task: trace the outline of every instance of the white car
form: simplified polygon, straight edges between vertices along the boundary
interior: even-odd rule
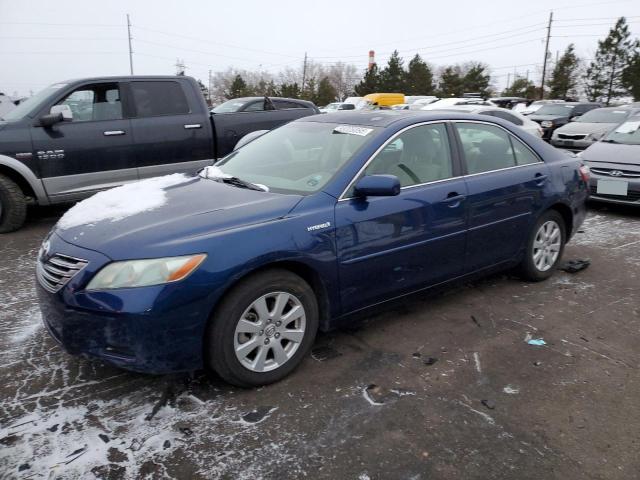
[[[438,110],[447,109],[452,106],[456,106],[473,105],[477,106],[479,105],[497,107],[493,102],[479,98],[470,97],[468,98],[447,98],[441,99],[429,104],[422,107],[421,110]]]
[[[540,100],[532,102],[529,106],[521,103],[514,106],[514,110],[523,115],[530,115],[538,110],[543,106],[548,104],[567,103],[563,100]]]
[[[415,104],[420,104],[424,105],[435,102],[435,101],[439,100],[439,97],[433,96],[413,95],[415,96],[405,96],[405,102],[410,105]]]
[[[516,125],[523,130],[530,134],[538,137],[542,137],[543,131],[540,124],[515,111],[502,108],[482,105],[456,105],[443,108],[437,110],[453,111],[457,111],[482,115],[497,117],[510,122]]]

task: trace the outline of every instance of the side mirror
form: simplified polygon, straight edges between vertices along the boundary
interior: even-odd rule
[[[62,114],[63,121],[73,121],[73,113],[69,105],[63,104],[61,105],[56,105],[52,106],[50,110],[50,114],[58,114],[58,113]]]
[[[53,126],[55,124],[63,121],[63,117],[62,113],[52,114],[50,113],[40,117],[39,122],[41,126],[46,128],[49,127]]]
[[[357,180],[354,190],[355,197],[382,196],[397,196],[400,192],[400,188],[401,188],[399,179],[393,175],[367,175]]]

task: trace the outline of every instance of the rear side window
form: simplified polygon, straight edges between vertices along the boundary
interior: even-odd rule
[[[182,88],[178,82],[172,81],[155,81],[151,82],[139,81],[133,81],[131,84],[136,111],[138,117],[144,117],[185,114],[189,113],[189,107]]]
[[[467,167],[468,174],[474,174],[516,166],[513,150],[509,136],[505,131],[497,127],[489,125],[468,123],[456,123],[455,126],[458,132],[461,142]]]

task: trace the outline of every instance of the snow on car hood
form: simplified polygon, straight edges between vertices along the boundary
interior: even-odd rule
[[[78,205],[78,211],[69,213],[69,217],[62,219],[56,227],[56,233],[68,243],[102,253],[113,259],[136,258],[151,258],[159,256],[192,253],[194,248],[204,251],[199,241],[223,231],[269,221],[286,215],[304,197],[297,195],[287,195],[246,189],[203,178],[172,175],[140,187],[140,182],[131,185],[133,190],[120,187],[94,196]],[[112,204],[107,208],[100,204],[105,196]],[[123,195],[123,190],[127,195],[122,201],[112,198]],[[91,218],[91,211],[100,213],[99,218]],[[90,209],[87,205],[94,206],[96,210]],[[134,208],[130,203],[139,203]],[[142,198],[148,193],[150,198]]]
[[[618,124],[612,123],[601,123],[579,122],[570,122],[556,130],[556,133],[577,134],[601,134],[607,132]]]

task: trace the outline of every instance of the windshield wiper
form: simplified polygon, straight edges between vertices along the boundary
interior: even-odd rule
[[[621,143],[613,139],[604,139],[600,141],[607,143],[609,143],[617,144]]]
[[[222,178],[214,178],[214,180],[218,181],[242,188],[245,188],[264,192],[265,190],[259,186],[250,182],[241,179],[237,177],[226,177]]]

